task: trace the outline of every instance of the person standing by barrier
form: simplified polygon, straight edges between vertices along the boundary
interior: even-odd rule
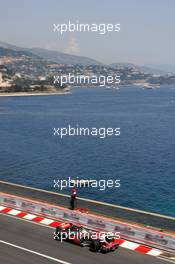
[[[77,194],[77,190],[74,186],[71,190],[71,197],[70,204],[71,210],[74,210],[75,208],[75,202]]]

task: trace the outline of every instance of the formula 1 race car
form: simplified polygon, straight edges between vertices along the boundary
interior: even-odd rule
[[[62,242],[63,240],[68,241],[79,245],[83,247],[88,246],[90,246],[91,240],[91,230],[85,228],[81,226],[77,226],[72,224],[73,223],[62,223],[60,226],[56,227],[56,231],[54,233],[54,239]]]
[[[103,232],[96,232],[82,226],[78,226],[74,225],[71,223],[62,223],[60,226],[56,227],[56,231],[54,233],[54,239],[62,242],[63,240],[68,241],[79,245],[83,247],[89,247],[90,250],[94,252],[101,252],[105,253],[111,251],[115,251],[118,247],[119,246],[118,241],[114,236]]]

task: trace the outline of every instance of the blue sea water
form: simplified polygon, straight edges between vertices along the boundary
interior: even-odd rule
[[[119,90],[100,88],[75,88],[70,95],[54,96],[12,97],[0,97],[0,179],[54,191],[53,184],[54,179],[76,178],[109,179],[121,179],[121,188],[109,188],[103,191],[93,188],[78,189],[78,195],[89,198],[113,203],[121,205],[175,216],[175,89],[171,87],[162,87],[158,89],[147,90],[131,87],[126,87]],[[121,133],[119,137],[113,136],[102,139],[93,136],[79,137],[68,136],[61,139],[53,134],[53,127],[66,127],[70,125],[84,127],[121,127]]]

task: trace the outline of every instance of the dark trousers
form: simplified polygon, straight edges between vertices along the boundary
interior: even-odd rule
[[[75,208],[75,198],[71,197],[70,204],[71,211],[72,210],[76,209]]]

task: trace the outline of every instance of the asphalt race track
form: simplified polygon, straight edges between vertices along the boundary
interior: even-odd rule
[[[112,263],[123,264],[148,264],[165,264],[168,263],[155,257],[144,255],[133,251],[120,248],[115,252],[107,253],[109,254],[95,253],[91,252],[86,248],[82,248],[76,245],[67,242],[63,242],[63,243],[53,240],[53,235],[54,229],[46,227],[30,222],[22,220],[17,219],[13,217],[9,217],[5,215],[0,214],[0,264],[17,264],[21,263],[26,264],[31,264],[35,263],[40,264],[52,264],[57,263],[66,264],[70,263],[71,264],[94,264],[101,263],[108,264]]]

